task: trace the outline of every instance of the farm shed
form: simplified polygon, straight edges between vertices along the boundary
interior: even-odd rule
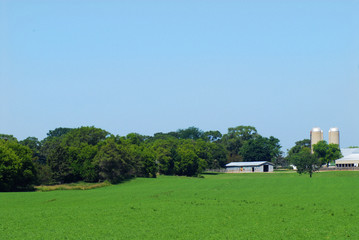
[[[226,164],[226,172],[231,173],[251,172],[273,172],[273,164],[269,162],[265,161],[256,161],[252,162],[233,162]]]
[[[353,149],[349,149],[352,151],[343,151],[342,149],[342,154],[344,157],[335,161],[336,167],[358,167],[359,165],[359,149],[357,148]]]

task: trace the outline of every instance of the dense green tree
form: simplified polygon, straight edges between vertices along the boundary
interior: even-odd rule
[[[195,151],[195,148],[191,142],[185,141],[178,147],[177,151],[177,155],[178,159],[175,163],[175,171],[176,175],[192,176],[196,176],[203,172],[205,169],[206,165],[206,161],[198,157],[198,156]]]
[[[19,142],[21,144],[25,146],[28,146],[31,150],[39,152],[38,151],[40,150],[41,146],[41,142],[35,137],[29,137]]]
[[[31,150],[27,147],[20,144],[14,141],[10,141],[0,140],[0,191],[8,191],[27,190],[31,189],[32,185],[36,182],[36,171],[31,159],[32,158],[32,154]]]
[[[314,172],[320,169],[321,163],[317,157],[313,154],[311,153],[311,149],[307,147],[303,147],[298,153],[293,154],[291,158],[292,158],[293,163],[297,168],[297,172],[300,174],[305,173],[309,173],[310,177],[312,177],[313,172]]]
[[[327,142],[325,141],[319,141],[318,143],[313,146],[314,155],[315,155],[322,164],[326,164],[328,167],[330,162],[335,160],[341,158],[342,156],[339,146],[336,144],[327,144]]]
[[[334,144],[332,143],[328,145],[328,150],[326,156],[326,160],[328,166],[329,164],[329,163],[342,157],[343,157],[342,153],[341,152],[338,144]]]
[[[64,145],[69,146],[81,146],[82,143],[85,143],[89,145],[95,145],[99,143],[100,141],[104,140],[109,136],[108,132],[102,129],[91,126],[92,127],[82,127],[70,130],[64,136],[62,141]]]
[[[0,134],[0,141],[1,139],[7,141],[12,141],[16,142],[18,141],[17,138],[12,135],[4,134]]]
[[[144,147],[136,147],[136,149],[138,161],[139,168],[138,173],[139,176],[146,177],[156,178],[158,170],[158,167],[156,161],[156,155],[154,151],[150,148]]]
[[[198,157],[206,161],[207,168],[212,169],[217,169],[225,167],[225,165],[227,161],[226,155],[226,151],[223,145],[218,144],[215,142],[205,142],[204,140],[200,139],[195,142],[195,150]]]
[[[47,134],[47,135],[49,138],[56,137],[60,137],[64,135],[73,129],[71,128],[66,128],[60,127],[53,130],[50,130]]]
[[[147,136],[141,135],[137,133],[131,133],[126,136],[127,141],[128,139],[129,141],[129,143],[139,145],[143,144],[143,143],[151,137]]]
[[[300,152],[301,149],[306,148],[311,148],[311,144],[310,139],[305,139],[295,142],[295,144],[292,148],[288,150],[288,154],[287,154],[286,158],[288,162],[293,163],[293,161],[292,156]]]
[[[124,180],[134,177],[136,173],[136,167],[132,158],[131,154],[131,150],[124,144],[117,144],[114,138],[108,138],[102,145],[99,150],[96,156],[95,155],[95,160],[99,167],[99,174],[102,179],[108,180],[112,183],[118,183]]]
[[[279,140],[271,136],[270,138],[266,138],[261,136],[256,137],[256,138],[246,141],[240,151],[241,156],[242,156],[244,161],[265,161],[274,162],[276,158],[281,154],[280,150],[281,146],[279,144]]]
[[[274,163],[276,168],[280,167],[287,168],[289,167],[290,163],[289,158],[285,157],[281,154],[276,158],[275,158],[274,162],[272,163]]]
[[[94,182],[99,180],[98,170],[98,166],[94,162],[94,158],[98,151],[98,146],[88,145],[87,143],[83,143],[79,146],[70,146],[66,147],[69,157],[70,166],[72,170],[73,176],[76,182],[81,180],[89,182]]]
[[[311,146],[311,144],[310,139],[305,139],[295,142],[295,146],[294,146],[289,150],[288,151],[288,155],[290,155],[294,154],[299,153],[301,149],[305,147],[310,148]]]
[[[59,183],[69,183],[78,180],[75,175],[74,171],[71,167],[70,155],[67,147],[62,145],[59,139],[55,139],[50,142],[46,142],[45,146],[49,145],[45,153],[47,164],[50,168],[52,173],[52,178],[54,182]]]
[[[151,147],[153,150],[155,154],[159,169],[158,169],[160,174],[171,175],[175,174],[175,161],[177,157],[177,153],[176,151],[178,143],[179,145],[179,140],[173,137],[167,137],[167,139],[159,139],[154,142]]]
[[[328,145],[326,141],[319,141],[318,143],[313,145],[313,150],[315,155],[321,163],[321,164],[325,164],[326,162],[326,156],[328,149]]]
[[[46,164],[43,164],[35,162],[34,165],[37,173],[37,177],[36,184],[39,185],[50,185],[55,183],[55,181],[53,178],[53,174],[50,166]]]
[[[228,161],[247,159],[254,159],[253,154],[258,155],[261,160],[272,160],[280,157],[279,140],[273,137],[264,138],[259,135],[254,127],[248,126],[240,126],[228,129],[228,133],[223,135],[218,131],[209,131],[205,132],[195,127],[188,128],[166,133],[156,133],[153,137],[141,135],[136,133],[131,133],[126,136],[112,136],[106,130],[93,127],[67,128],[58,128],[49,131],[48,136],[40,142],[33,136],[20,141],[21,145],[31,148],[32,160],[38,174],[38,184],[63,183],[77,181],[86,181],[93,182],[101,180],[108,180],[115,183],[135,176],[156,177],[157,173],[169,175],[176,175],[195,176],[199,174],[207,167],[212,169],[223,167]],[[13,135],[1,135],[8,142],[17,142]]]
[[[220,140],[222,138],[222,134],[218,131],[207,131],[205,132],[204,132],[202,137],[205,141],[214,142]]]
[[[54,182],[67,182],[80,181],[80,180],[93,182],[99,180],[99,166],[95,164],[94,157],[96,156],[98,149],[97,145],[108,137],[109,133],[106,131],[99,128],[91,127],[81,127],[74,129],[69,129],[59,128],[49,132],[48,136],[42,143],[41,153],[46,159],[47,164],[50,168],[51,171],[41,166],[38,166],[39,171],[44,171],[41,175],[48,176],[49,172],[52,172],[52,178]]]
[[[29,137],[19,142],[21,144],[25,146],[27,146],[32,150],[33,154],[33,161],[37,163],[41,163],[44,164],[46,160],[45,159],[40,153],[41,149],[41,142],[35,137]]]
[[[186,129],[181,129],[177,130],[177,135],[179,139],[191,139],[196,140],[202,138],[203,134],[203,131],[198,128],[194,127],[190,127]]]
[[[255,138],[259,136],[255,127],[249,126],[239,126],[232,128],[228,128],[228,133],[223,135],[223,136],[221,140],[222,143],[226,148],[228,152],[228,161],[242,161],[243,159],[241,155],[239,153],[241,148],[244,144],[245,142]]]

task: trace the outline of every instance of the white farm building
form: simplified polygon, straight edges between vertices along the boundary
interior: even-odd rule
[[[336,167],[359,167],[359,148],[348,148],[344,149],[341,149],[341,150],[343,157],[335,161]]]
[[[226,172],[228,173],[232,173],[251,172],[273,172],[273,164],[269,162],[265,161],[255,161],[253,162],[233,162],[226,164]]]

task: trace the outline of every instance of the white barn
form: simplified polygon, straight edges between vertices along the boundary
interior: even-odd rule
[[[273,172],[273,164],[269,162],[265,161],[255,161],[253,162],[233,162],[226,164],[226,172],[228,173],[232,173],[251,172]]]
[[[336,167],[359,167],[359,148],[354,148],[350,149],[341,149],[341,150],[343,157],[335,161]]]

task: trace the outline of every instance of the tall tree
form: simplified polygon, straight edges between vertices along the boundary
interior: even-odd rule
[[[328,145],[328,150],[326,156],[326,160],[328,166],[329,164],[329,163],[342,157],[343,157],[342,153],[341,152],[338,144],[334,144],[332,143]]]
[[[101,141],[101,140],[105,140],[109,135],[110,134],[106,131],[102,129],[91,126],[92,127],[82,127],[70,130],[64,136],[62,142],[67,146],[81,146],[81,143],[85,143],[89,145],[95,145]]]
[[[253,139],[246,141],[240,151],[241,156],[242,156],[244,161],[267,161],[271,162],[275,160],[280,154],[280,150],[281,146],[279,144],[279,140],[271,136],[270,138],[266,138],[261,136],[259,136],[254,139]]]
[[[12,135],[4,134],[0,134],[0,139],[7,141],[12,141],[16,142],[18,141],[17,138]]]
[[[205,132],[204,132],[203,136],[202,136],[205,141],[214,142],[215,142],[221,139],[222,138],[222,134],[218,131],[207,131]]]
[[[317,157],[322,164],[326,164],[328,168],[330,162],[331,162],[342,157],[341,151],[340,150],[339,145],[335,144],[327,144],[327,142],[325,141],[319,141],[318,143],[313,146],[314,155]]]
[[[10,191],[25,190],[29,190],[36,181],[36,171],[31,159],[32,157],[32,152],[29,148],[18,143],[14,141],[10,141],[0,140],[0,191]]]
[[[226,148],[228,152],[228,160],[231,161],[239,161],[243,160],[239,153],[241,148],[244,144],[247,141],[255,138],[259,136],[255,127],[249,126],[239,126],[232,128],[228,128],[228,133],[223,135],[222,139],[221,140],[222,143]]]
[[[294,164],[295,164],[297,168],[297,172],[300,174],[304,173],[308,173],[312,178],[312,174],[316,171],[320,169],[321,163],[317,157],[313,154],[311,153],[311,149],[307,147],[303,147],[299,152],[292,155],[292,160]]]
[[[191,139],[195,140],[200,139],[203,135],[203,131],[198,128],[194,127],[190,127],[186,129],[180,129],[177,131],[178,137],[178,138],[183,139]]]
[[[196,176],[198,175],[205,170],[206,165],[206,161],[202,159],[197,155],[195,151],[195,147],[192,143],[187,141],[183,141],[181,145],[179,146],[177,151],[178,157],[178,158],[175,164],[175,171],[176,175],[192,176]]]
[[[295,142],[295,146],[288,150],[287,158],[289,162],[293,163],[292,156],[295,154],[299,153],[301,150],[302,149],[306,147],[306,148],[310,148],[311,146],[311,144],[310,139],[305,139]]]
[[[49,138],[54,137],[61,137],[61,136],[66,134],[67,133],[71,130],[73,129],[71,128],[66,128],[60,127],[53,130],[50,130],[47,134],[47,135]]]
[[[134,166],[134,162],[131,155],[130,149],[126,145],[122,144],[117,144],[114,138],[108,138],[102,145],[100,149],[95,157],[95,161],[96,161],[99,167],[99,173],[102,178],[108,180],[112,183],[118,183],[126,179],[134,177],[136,173],[136,166]]]

